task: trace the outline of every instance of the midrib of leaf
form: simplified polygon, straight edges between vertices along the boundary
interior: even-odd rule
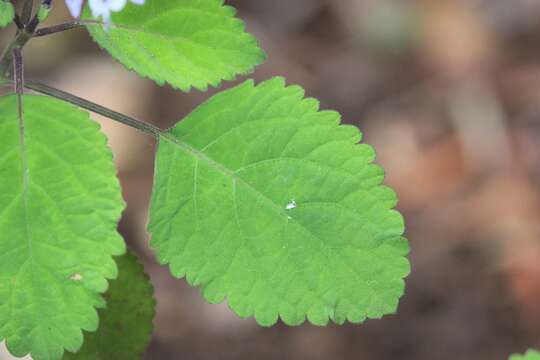
[[[232,179],[239,182],[243,184],[252,191],[258,195],[270,205],[275,211],[281,215],[287,216],[276,203],[255,188],[250,184],[236,174],[231,170],[216,161],[208,156],[203,152],[184,142],[169,133],[162,133],[160,137],[170,142],[193,155],[200,161],[202,160],[208,164]]]
[[[28,217],[28,198],[29,176],[28,162],[26,144],[25,133],[24,118],[23,99],[22,94],[17,94],[18,115],[19,131],[19,136],[22,177],[22,194],[26,229],[28,244],[29,258],[32,259],[33,255],[33,248],[31,230],[30,223]]]
[[[306,227],[300,222],[294,219],[294,217],[288,215],[279,204],[277,204],[271,199],[263,193],[258,190],[252,185],[239,176],[233,171],[211,158],[201,151],[175,137],[175,136],[167,132],[160,134],[160,138],[164,139],[186,151],[196,157],[199,161],[203,161],[232,179],[234,188],[236,190],[236,183],[241,183],[243,185],[262,199],[279,215],[284,217],[288,222],[292,220],[300,226],[305,231],[322,244],[324,248],[329,249],[323,240]],[[236,198],[234,198],[235,205],[236,207]]]
[[[23,97],[21,93],[17,93],[17,98],[18,114],[19,136],[22,178],[22,196],[23,204],[26,235],[28,243],[28,260],[32,261],[31,267],[33,265],[33,246],[32,233],[28,215],[28,203],[29,173],[27,152],[25,127],[24,122],[24,114]],[[14,301],[15,291],[11,291],[10,302],[12,305]],[[24,263],[19,269],[16,278],[18,278],[19,274],[25,267]],[[35,327],[30,333],[37,331],[40,328]],[[32,307],[35,314],[35,306]],[[33,280],[34,277],[30,278]],[[33,289],[32,285],[31,289]]]

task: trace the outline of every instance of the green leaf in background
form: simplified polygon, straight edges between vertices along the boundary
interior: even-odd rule
[[[0,98],[0,182],[2,190],[0,194],[0,340],[5,339],[10,352],[16,356],[23,356],[30,352],[34,360],[57,360],[62,358],[65,349],[75,352],[81,347],[83,340],[82,330],[95,331],[98,326],[98,316],[95,308],[105,306],[101,294],[107,290],[108,280],[117,277],[117,268],[113,256],[125,253],[125,243],[115,229],[124,206],[111,152],[97,123],[90,120],[88,114],[59,100],[36,96],[23,96],[24,128],[19,120],[17,98],[11,95]]]
[[[13,6],[10,1],[4,0],[0,0],[0,27],[4,27],[8,25],[13,21],[15,13],[14,10]]]
[[[83,17],[87,22],[87,27],[92,37],[116,59],[130,69],[161,84],[167,83],[186,92],[192,87],[205,91],[208,85],[217,86],[223,80],[232,80],[236,75],[251,72],[255,66],[263,62],[265,58],[264,53],[258,46],[255,38],[244,31],[243,21],[235,17],[235,11],[233,7],[223,5],[223,0],[147,0],[143,6],[129,3],[123,11],[113,14],[111,24],[107,27],[99,20],[92,19],[87,5]]]
[[[530,349],[525,353],[527,354],[523,355],[515,354],[510,356],[509,360],[540,360],[540,352],[532,349]]]
[[[155,301],[153,297],[153,288],[142,266],[134,255],[128,254],[116,259],[119,271],[118,279],[112,281],[106,294],[107,308],[99,311],[100,324],[97,332],[85,334],[85,341],[81,350],[77,354],[66,353],[63,360],[132,360],[141,358],[151,338],[152,324],[155,307]]]
[[[355,323],[393,313],[404,290],[404,278],[409,272],[408,243],[402,236],[404,225],[402,216],[393,209],[397,200],[394,192],[381,184],[385,172],[373,163],[375,153],[370,145],[360,144],[361,134],[356,127],[340,125],[340,115],[332,111],[319,111],[317,100],[304,98],[304,91],[298,86],[286,87],[282,78],[276,78],[254,87],[252,80],[212,97],[176,126],[162,135],[159,144],[149,227],[152,237],[151,244],[157,251],[160,263],[169,264],[174,277],[186,277],[190,284],[201,287],[204,297],[213,304],[227,299],[230,307],[241,317],[254,316],[261,325],[272,326],[280,317],[286,324],[299,325],[307,318],[312,324],[325,325],[329,319],[340,324],[347,320]]]

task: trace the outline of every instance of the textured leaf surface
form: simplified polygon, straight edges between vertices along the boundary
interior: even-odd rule
[[[24,135],[20,132],[16,96],[0,97],[0,180],[2,191],[0,195],[0,339],[5,339],[9,350],[18,357],[31,352],[34,360],[53,360],[62,358],[64,350],[77,351],[83,342],[82,330],[95,331],[98,325],[97,307],[105,305],[101,295],[108,287],[107,280],[117,277],[117,268],[112,256],[124,254],[125,244],[115,229],[123,207],[119,184],[116,178],[112,155],[106,144],[106,139],[95,122],[90,120],[88,114],[60,101],[45,97],[24,96]]]
[[[303,98],[303,90],[298,86],[285,87],[283,79],[276,78],[254,87],[251,81],[215,96],[162,136],[159,144],[149,230],[152,234],[151,245],[157,250],[159,261],[169,266],[176,277],[186,277],[189,283],[201,287],[205,298],[214,304],[228,298],[229,306],[241,317],[254,316],[261,325],[272,325],[281,317],[286,324],[301,324],[307,317],[313,324],[324,325],[330,319],[338,323],[357,322],[394,312],[404,289],[404,278],[410,271],[407,259],[408,243],[402,236],[404,229],[402,216],[395,210],[396,196],[391,189],[380,185],[384,176],[383,169],[372,164],[375,154],[370,145],[358,144],[362,136],[354,126],[339,126],[340,114],[330,111],[318,112],[318,101]]]
[[[146,0],[145,4],[141,6],[129,3],[123,11],[113,14],[111,24],[107,30],[101,22],[88,23],[87,27],[94,40],[128,68],[161,84],[167,83],[186,92],[192,87],[203,90],[209,85],[217,86],[223,80],[231,80],[238,74],[248,73],[266,57],[259,47],[254,37],[245,32],[243,22],[235,17],[235,9],[229,6],[223,6],[223,0]],[[90,20],[90,12],[87,7],[83,17]]]
[[[63,360],[127,360],[140,359],[150,341],[155,305],[155,301],[153,297],[153,288],[142,266],[134,255],[128,254],[116,259],[119,271],[118,279],[112,281],[106,294],[107,308],[99,311],[100,324],[97,332],[85,334],[85,341],[81,350],[77,354],[66,353]]]
[[[8,25],[13,21],[15,13],[14,10],[13,5],[8,1],[4,0],[0,0],[0,27],[4,27]]]
[[[521,355],[517,354],[512,355],[509,360],[540,360],[540,352],[536,351],[538,350],[529,349],[525,355]]]

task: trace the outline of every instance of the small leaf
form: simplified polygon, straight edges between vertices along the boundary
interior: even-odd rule
[[[98,325],[97,307],[102,307],[105,303],[100,294],[107,290],[108,280],[117,277],[117,268],[113,257],[125,253],[125,243],[115,229],[124,206],[111,152],[97,124],[89,119],[88,114],[71,105],[48,97],[23,96],[23,122],[19,121],[17,97],[11,95],[0,98],[0,183],[2,190],[0,194],[0,341],[5,339],[9,350],[13,355],[21,357],[30,352],[34,360],[57,360],[62,358],[65,349],[75,352],[81,347],[83,340],[82,330],[95,331]]]
[[[116,259],[119,270],[118,279],[111,281],[109,289],[105,295],[107,302],[107,308],[99,311],[100,323],[98,332],[85,334],[85,341],[81,350],[77,354],[66,353],[63,360],[94,360],[98,359],[107,360],[127,360],[140,359],[151,339],[152,323],[154,315],[155,303],[153,296],[153,288],[142,266],[134,255],[128,254]]]
[[[523,355],[515,354],[510,356],[509,360],[540,360],[540,352],[538,351],[533,349],[529,349],[526,353],[527,354]]]
[[[106,25],[102,20],[92,19],[88,5],[83,15],[90,33],[96,42],[129,69],[152,79],[161,85],[167,83],[186,92],[192,87],[205,91],[208,85],[217,86],[223,80],[232,80],[236,75],[250,72],[265,59],[264,53],[258,46],[255,38],[244,31],[244,23],[235,16],[235,9],[229,6],[223,6],[223,0],[147,0],[143,6],[129,3],[123,11],[112,14],[111,23]]]
[[[375,155],[370,145],[358,144],[362,136],[355,127],[340,125],[340,114],[330,111],[318,111],[318,101],[304,98],[303,90],[296,86],[285,87],[283,79],[276,78],[254,87],[251,81],[212,97],[176,126],[162,135],[159,144],[149,227],[152,236],[151,245],[157,250],[159,262],[169,265],[175,277],[186,277],[190,284],[201,287],[204,297],[214,304],[228,299],[229,306],[241,317],[254,316],[261,325],[273,325],[280,317],[286,324],[297,325],[307,319],[314,324],[325,325],[329,319],[341,324],[347,320],[355,323],[393,313],[404,290],[404,278],[409,272],[408,243],[402,236],[404,225],[402,217],[394,208],[397,200],[393,190],[381,185],[384,175],[383,170],[372,163]]]
[[[13,21],[15,14],[13,6],[10,1],[6,0],[0,0],[0,27],[5,27],[8,25]]]

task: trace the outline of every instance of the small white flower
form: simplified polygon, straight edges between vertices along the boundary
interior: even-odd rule
[[[80,15],[83,3],[83,0],[66,0],[66,4],[72,16],[75,18],[79,17]]]
[[[93,17],[97,18],[101,17],[107,26],[110,22],[111,12],[116,12],[120,11],[124,8],[127,3],[127,0],[89,0],[88,2],[92,13]]]
[[[92,13],[93,17],[97,18],[101,17],[106,26],[110,25],[111,12],[118,12],[122,10],[127,4],[128,0],[88,0],[88,4]],[[78,17],[80,16],[83,0],[66,0],[66,4],[69,10],[73,17]],[[139,5],[143,5],[146,0],[130,0],[133,3]]]

